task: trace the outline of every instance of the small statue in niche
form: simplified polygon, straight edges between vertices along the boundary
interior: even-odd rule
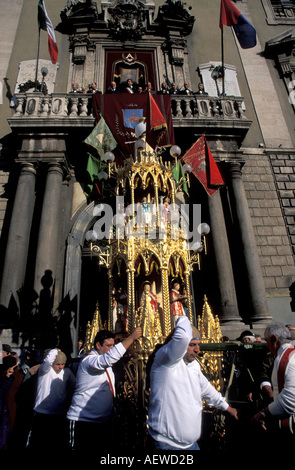
[[[123,288],[121,287],[120,286],[117,292],[116,299],[117,319],[115,325],[115,333],[125,333],[128,329],[128,308],[127,295]]]
[[[163,203],[162,213],[164,224],[166,225],[171,222],[171,218],[170,207],[169,202],[170,202],[168,197],[165,197]]]
[[[140,306],[138,310],[139,320],[140,325],[142,328],[144,338],[155,338],[162,337],[162,330],[159,317],[157,296],[151,290],[151,285],[149,281],[145,281],[143,284],[143,293],[142,291]]]
[[[118,305],[116,289],[114,288],[113,287],[112,294],[112,314],[113,326],[112,324],[113,331],[115,331],[118,318]]]
[[[177,320],[180,316],[184,316],[186,315],[183,303],[187,300],[187,296],[181,295],[180,290],[180,284],[176,279],[172,284],[172,289],[170,293],[170,310],[172,318],[173,323],[173,327],[175,327]]]
[[[152,212],[151,203],[146,200],[148,199],[144,196],[141,201],[141,220],[143,224],[150,224],[152,220]],[[153,204],[153,200],[152,198],[152,202]]]

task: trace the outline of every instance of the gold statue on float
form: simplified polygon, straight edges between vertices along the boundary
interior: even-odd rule
[[[142,350],[149,351],[154,349],[157,343],[158,343],[165,339],[163,337],[158,308],[158,302],[156,294],[153,293],[151,289],[151,285],[149,281],[145,281],[143,284],[143,291],[141,297],[140,306],[137,312],[136,326],[141,326],[142,330],[142,337],[138,340]]]

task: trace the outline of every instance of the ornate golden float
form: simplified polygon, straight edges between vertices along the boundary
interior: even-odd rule
[[[109,281],[109,311],[107,328],[116,333],[119,340],[140,325],[144,333],[124,358],[124,374],[120,376],[117,386],[118,430],[121,444],[136,449],[144,447],[146,432],[145,426],[149,391],[146,385],[146,366],[150,355],[157,345],[163,343],[173,327],[170,302],[171,281],[177,280],[186,294],[185,311],[192,324],[198,326],[202,335],[202,342],[219,342],[221,338],[220,324],[217,317],[213,317],[206,297],[202,316],[196,319],[193,314],[193,300],[191,290],[191,273],[195,265],[200,269],[200,252],[206,245],[204,234],[200,235],[199,250],[190,250],[186,229],[189,220],[179,215],[178,206],[186,201],[181,188],[187,181],[186,174],[177,182],[173,175],[173,170],[178,163],[175,155],[175,166],[169,161],[163,163],[160,149],[153,150],[142,137],[139,145],[135,145],[135,155],[124,161],[124,165],[118,169],[113,163],[108,162],[108,174],[116,177],[115,193],[119,201],[117,205],[116,226],[111,229],[107,247],[102,247],[91,240],[91,252],[98,257],[98,263],[104,265],[107,269]],[[220,369],[221,357],[219,352],[207,352],[200,360],[201,366],[215,387],[220,390]],[[92,321],[88,323],[85,340],[85,352],[92,348],[95,334],[103,327],[98,305]],[[165,198],[169,198],[169,210],[165,204]]]

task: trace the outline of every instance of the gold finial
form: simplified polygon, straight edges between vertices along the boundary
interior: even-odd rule
[[[203,342],[208,343],[215,343],[220,342],[222,336],[220,326],[219,320],[217,316],[213,316],[210,305],[209,305],[207,296],[205,293],[204,297],[204,301],[202,313],[202,317],[199,317],[198,322],[198,327],[201,333],[201,337]]]
[[[84,355],[86,352],[86,354],[93,348],[94,344],[94,340],[96,335],[98,331],[102,330],[103,328],[98,301],[96,304],[96,309],[91,323],[89,322],[88,322],[86,330],[85,340],[84,351]]]

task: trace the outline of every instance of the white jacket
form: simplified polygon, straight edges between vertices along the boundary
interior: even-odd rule
[[[67,414],[67,418],[74,421],[104,422],[110,418],[113,408],[113,396],[106,371],[107,370],[114,389],[115,391],[114,375],[111,366],[117,362],[122,357],[126,351],[121,342],[104,354],[100,356],[96,350],[92,350],[82,361],[79,366],[76,378],[76,386],[71,405]]]
[[[202,397],[206,400],[209,405],[219,408],[225,411],[229,406],[220,393],[216,391],[202,373],[197,360],[187,364],[182,360],[192,338],[192,330],[190,322],[187,317],[181,317],[178,321],[171,341],[157,351],[150,373],[150,379],[151,387],[148,416],[149,432],[154,439],[182,449],[189,447],[200,438],[202,417]]]
[[[38,370],[38,377],[37,392],[35,402],[34,410],[39,413],[45,414],[58,415],[65,414],[69,406],[75,385],[75,376],[69,368],[65,368],[58,373],[56,373],[52,367],[58,353],[58,349],[52,349],[41,364]]]

